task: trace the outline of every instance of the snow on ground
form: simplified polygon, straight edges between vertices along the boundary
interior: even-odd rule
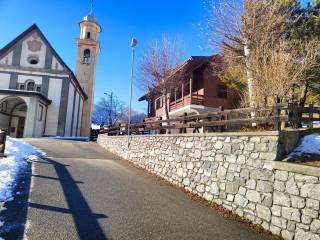
[[[320,155],[320,135],[318,134],[312,134],[304,137],[303,138],[298,146],[290,155],[290,157],[295,156],[300,156],[304,154]]]
[[[40,152],[35,148],[21,140],[18,140],[7,136],[6,149],[6,158],[0,158],[0,203],[13,200],[12,196],[14,196],[12,192],[17,180],[18,174],[22,171],[27,167],[27,161],[32,160],[36,158],[40,155]]]
[[[91,127],[91,129],[96,130],[100,130],[100,125],[96,124],[92,124]]]

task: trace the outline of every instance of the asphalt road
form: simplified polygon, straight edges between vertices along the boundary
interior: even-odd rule
[[[145,239],[184,239],[206,239],[215,240],[242,239],[249,240],[266,239],[266,237],[253,232],[240,223],[223,218],[202,204],[191,200],[183,193],[169,186],[158,181],[153,177],[129,165],[122,160],[118,160],[94,143],[51,140],[27,140],[33,145],[46,152],[48,157],[40,160],[33,161],[33,171],[27,218],[27,228],[25,232],[26,238],[30,240],[39,239],[128,239],[132,240]]]

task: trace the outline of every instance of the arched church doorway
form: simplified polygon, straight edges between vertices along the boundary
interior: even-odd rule
[[[10,96],[0,100],[0,128],[3,128],[7,130],[8,135],[12,136],[10,137],[23,138],[24,136],[25,125],[27,113],[27,105],[25,101],[21,98],[19,97]]]

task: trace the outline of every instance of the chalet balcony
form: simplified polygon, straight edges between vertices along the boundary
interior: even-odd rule
[[[204,105],[204,95],[196,94],[198,93],[193,93],[193,94],[185,96],[176,100],[171,101],[170,104],[170,108],[169,110],[170,112],[181,108],[188,105]]]

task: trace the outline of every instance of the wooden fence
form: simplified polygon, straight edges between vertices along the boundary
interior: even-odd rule
[[[244,108],[228,110],[223,110],[197,115],[187,115],[185,112],[184,116],[172,117],[168,120],[164,120],[161,118],[147,118],[141,123],[135,124],[131,124],[130,131],[131,134],[150,134],[155,133],[159,134],[170,133],[188,133],[211,132],[241,131],[257,129],[270,130],[280,130],[284,128],[300,128],[304,124],[306,124],[312,128],[315,121],[320,121],[320,108],[312,105],[308,107],[301,107],[296,104],[283,105],[279,105],[257,109],[253,108]],[[124,123],[113,127],[106,127],[99,132],[111,135],[123,135],[128,134],[128,123]]]

